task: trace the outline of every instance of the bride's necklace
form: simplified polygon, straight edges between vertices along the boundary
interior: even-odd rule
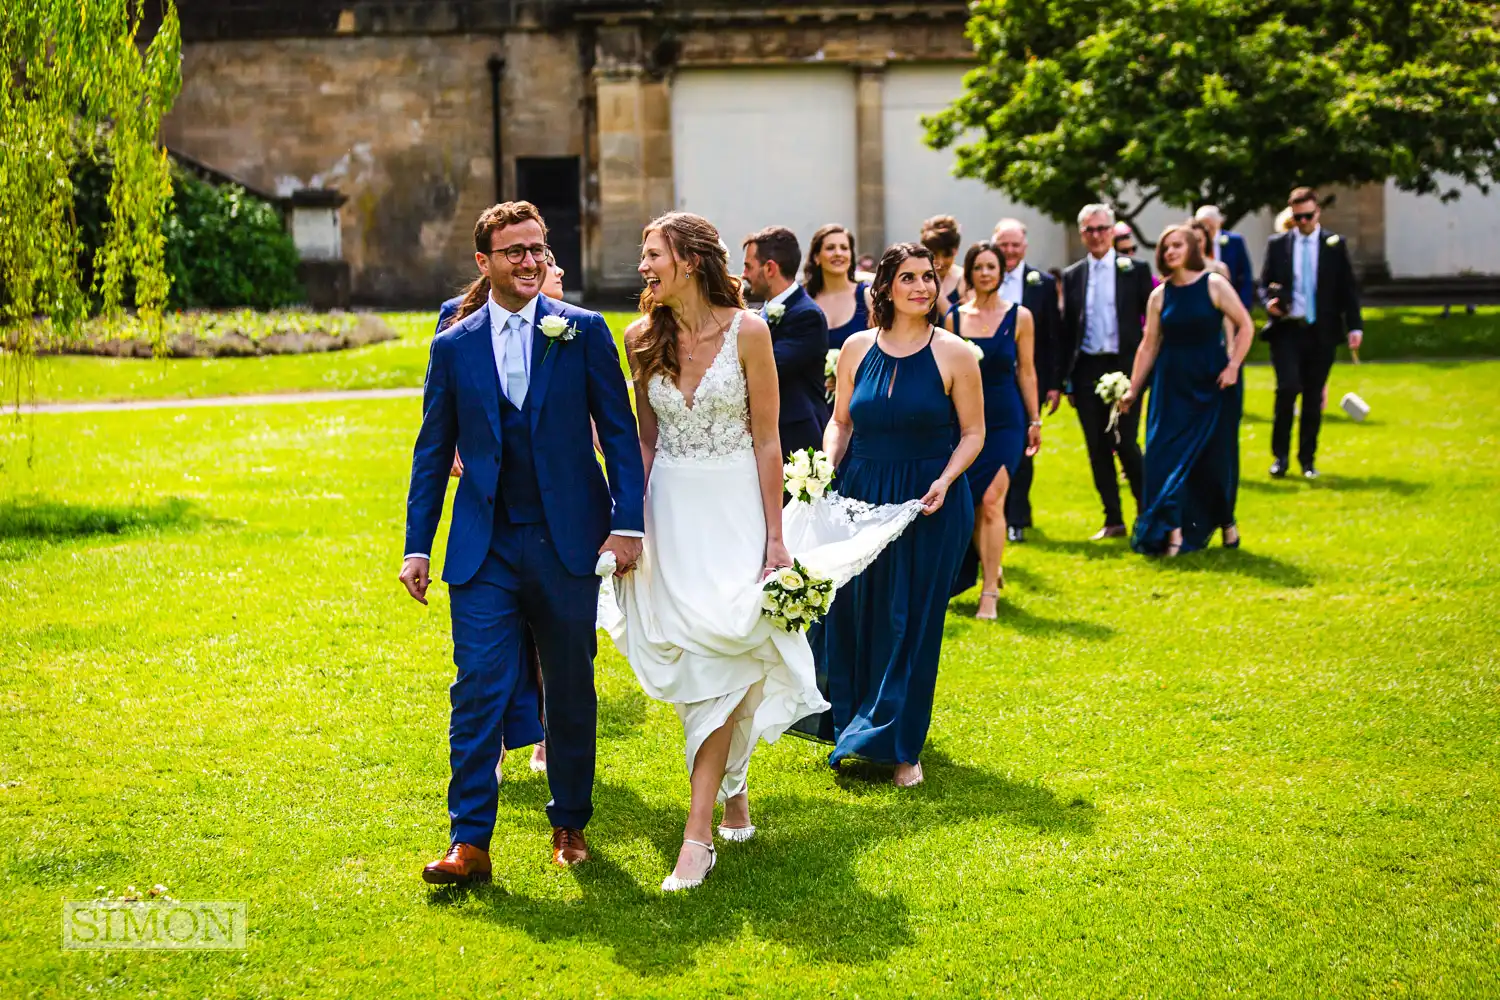
[[[692,348],[687,351],[686,356],[689,361],[694,360],[695,354],[706,342],[724,331],[727,327],[727,323],[719,325],[719,328],[707,337],[696,337]]]

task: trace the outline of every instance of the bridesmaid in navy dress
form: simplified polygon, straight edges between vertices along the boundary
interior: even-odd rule
[[[813,235],[803,273],[804,290],[823,311],[828,322],[830,349],[840,349],[851,334],[869,329],[869,284],[857,279],[854,236],[840,224],[828,224],[818,229]]]
[[[1205,547],[1216,529],[1231,522],[1238,480],[1236,439],[1239,371],[1254,338],[1251,320],[1230,282],[1206,268],[1200,238],[1185,222],[1165,229],[1157,245],[1157,268],[1166,280],[1154,290],[1148,302],[1146,327],[1122,410],[1138,401],[1150,378],[1142,504],[1130,543],[1138,553],[1172,555]],[[1226,349],[1225,320],[1236,330],[1231,351]]]
[[[953,315],[952,330],[982,351],[981,367],[986,431],[984,448],[966,473],[976,512],[976,531],[953,585],[954,596],[971,588],[980,569],[982,586],[976,617],[986,620],[996,619],[996,604],[1003,581],[1002,560],[1006,536],[1005,506],[1008,489],[1023,455],[1035,455],[1041,446],[1037,380],[1033,359],[1033,316],[1023,305],[1006,303],[998,297],[1003,268],[999,247],[988,241],[973,244],[965,255],[964,278],[974,297]]]
[[[984,444],[983,403],[978,363],[962,340],[937,328],[939,289],[930,251],[910,242],[888,248],[877,269],[873,298],[874,329],[850,337],[839,359],[835,413],[825,433],[824,449],[842,468],[835,487],[842,496],[879,505],[921,498],[925,512],[862,573],[840,590],[823,625],[836,742],[829,763],[852,757],[895,765],[894,783],[905,788],[922,782],[920,756],[929,727],[950,584],[974,527],[972,499],[962,476]]]

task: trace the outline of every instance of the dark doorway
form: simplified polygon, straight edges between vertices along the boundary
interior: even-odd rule
[[[518,157],[516,161],[517,197],[535,204],[546,221],[549,233],[548,240],[559,265],[565,269],[564,287],[571,291],[583,288],[581,241],[581,166],[579,157],[546,157],[526,158]]]

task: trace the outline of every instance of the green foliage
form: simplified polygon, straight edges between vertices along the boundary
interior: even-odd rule
[[[1492,2],[1441,0],[1415,6],[1395,0],[1355,0],[1331,5],[1319,0],[975,0],[968,30],[982,65],[968,75],[964,93],[951,107],[927,120],[929,142],[938,149],[957,145],[957,174],[976,178],[1067,223],[1086,202],[1109,199],[1128,220],[1153,201],[1186,208],[1205,201],[1219,204],[1231,221],[1264,207],[1282,203],[1291,185],[1363,184],[1392,178],[1405,190],[1453,195],[1456,179],[1485,188],[1500,166],[1500,69],[1494,56],[1500,41]]]
[[[120,308],[127,281],[133,284],[135,305],[149,317],[166,302],[168,286],[161,226],[171,195],[168,161],[156,142],[160,126],[180,87],[180,32],[174,2],[163,0],[161,28],[144,48],[138,47],[143,0],[10,0],[0,21],[0,63],[10,77],[0,91],[0,242],[0,289],[0,331],[21,331],[9,340],[19,355],[28,356],[34,348],[25,330],[36,313],[51,316],[60,329],[72,330],[88,309],[77,266],[79,239],[73,214],[74,190],[69,174],[76,161],[103,146],[114,167],[106,199],[109,223],[93,258],[94,280],[106,312]]]
[[[165,223],[166,263],[172,282],[169,304],[175,308],[220,308],[248,306],[258,309],[272,309],[299,302],[305,293],[297,274],[298,254],[276,208],[235,185],[216,187],[180,169],[174,173],[175,206]]]

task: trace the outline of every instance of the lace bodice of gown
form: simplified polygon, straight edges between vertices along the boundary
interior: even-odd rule
[[[648,398],[658,423],[657,457],[676,461],[713,459],[753,453],[753,441],[749,427],[748,389],[737,348],[737,336],[743,312],[738,312],[732,321],[720,349],[701,379],[690,404],[675,383],[664,374],[653,376],[648,388]]]

